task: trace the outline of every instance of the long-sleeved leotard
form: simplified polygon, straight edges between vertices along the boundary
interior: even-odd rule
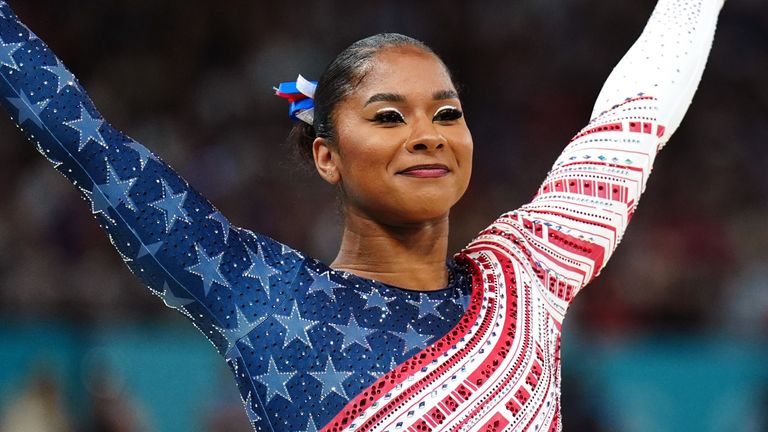
[[[210,339],[233,369],[250,420],[256,430],[283,431],[318,430],[559,430],[559,343],[563,316],[574,295],[600,271],[618,243],[639,199],[656,154],[680,122],[701,76],[722,0],[660,0],[643,34],[610,76],[597,102],[591,122],[566,147],[531,203],[500,217],[449,263],[450,283],[445,289],[432,292],[409,291],[335,270],[269,238],[230,225],[222,215],[154,154],[107,124],[61,61],[0,0],[0,100],[41,153],[78,187],[126,263],[167,305],[184,313]]]

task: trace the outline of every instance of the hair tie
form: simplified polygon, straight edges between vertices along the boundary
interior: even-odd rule
[[[292,120],[300,120],[310,125],[313,125],[314,115],[314,96],[317,85],[317,81],[309,81],[299,74],[297,81],[280,83],[278,87],[274,88],[277,96],[288,99],[290,103],[289,110],[289,115]]]

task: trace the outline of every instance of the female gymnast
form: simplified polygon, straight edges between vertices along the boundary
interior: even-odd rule
[[[36,148],[79,189],[129,268],[167,305],[183,313],[211,341],[232,368],[252,426],[259,431],[560,430],[560,335],[564,314],[576,294],[600,272],[618,244],[641,196],[655,157],[678,126],[700,81],[723,0],[660,0],[643,32],[606,81],[587,125],[568,144],[530,203],[500,216],[446,263],[449,211],[465,191],[470,177],[473,144],[451,76],[442,62],[426,45],[402,35],[384,34],[357,41],[334,60],[315,85],[303,79],[280,86],[278,94],[290,98],[297,124],[294,135],[322,178],[339,189],[345,217],[341,249],[330,266],[269,238],[231,225],[227,219],[154,154],[107,123],[64,64],[0,0],[0,100]]]

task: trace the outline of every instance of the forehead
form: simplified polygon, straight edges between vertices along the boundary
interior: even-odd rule
[[[385,49],[376,54],[367,73],[354,93],[354,97],[364,100],[377,93],[394,93],[403,95],[407,99],[413,97],[426,96],[430,98],[437,92],[447,90],[455,90],[453,83],[442,61],[433,54],[414,47],[396,47]]]

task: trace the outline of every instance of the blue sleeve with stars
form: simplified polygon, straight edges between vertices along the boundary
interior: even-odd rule
[[[22,24],[4,1],[0,0],[0,102],[39,151],[81,191],[89,206],[130,269],[172,308],[184,313],[211,340],[233,370],[249,419],[256,431],[313,431],[331,421],[350,401],[391,370],[445,335],[459,323],[469,301],[472,277],[454,261],[448,261],[449,285],[443,290],[421,292],[394,287],[333,269],[266,237],[233,226],[218,211],[154,154],[106,122],[73,76],[47,46]]]
[[[113,244],[132,271],[169,306],[183,312],[210,339],[222,354],[226,354],[241,336],[267,318],[270,307],[270,278],[291,281],[303,258],[284,246],[268,238],[231,226],[225,217],[169,167],[143,146],[117,130],[104,120],[73,75],[41,40],[24,25],[5,2],[0,1],[0,101],[28,138],[46,158],[80,190]],[[293,254],[293,260],[282,260],[286,254]]]

